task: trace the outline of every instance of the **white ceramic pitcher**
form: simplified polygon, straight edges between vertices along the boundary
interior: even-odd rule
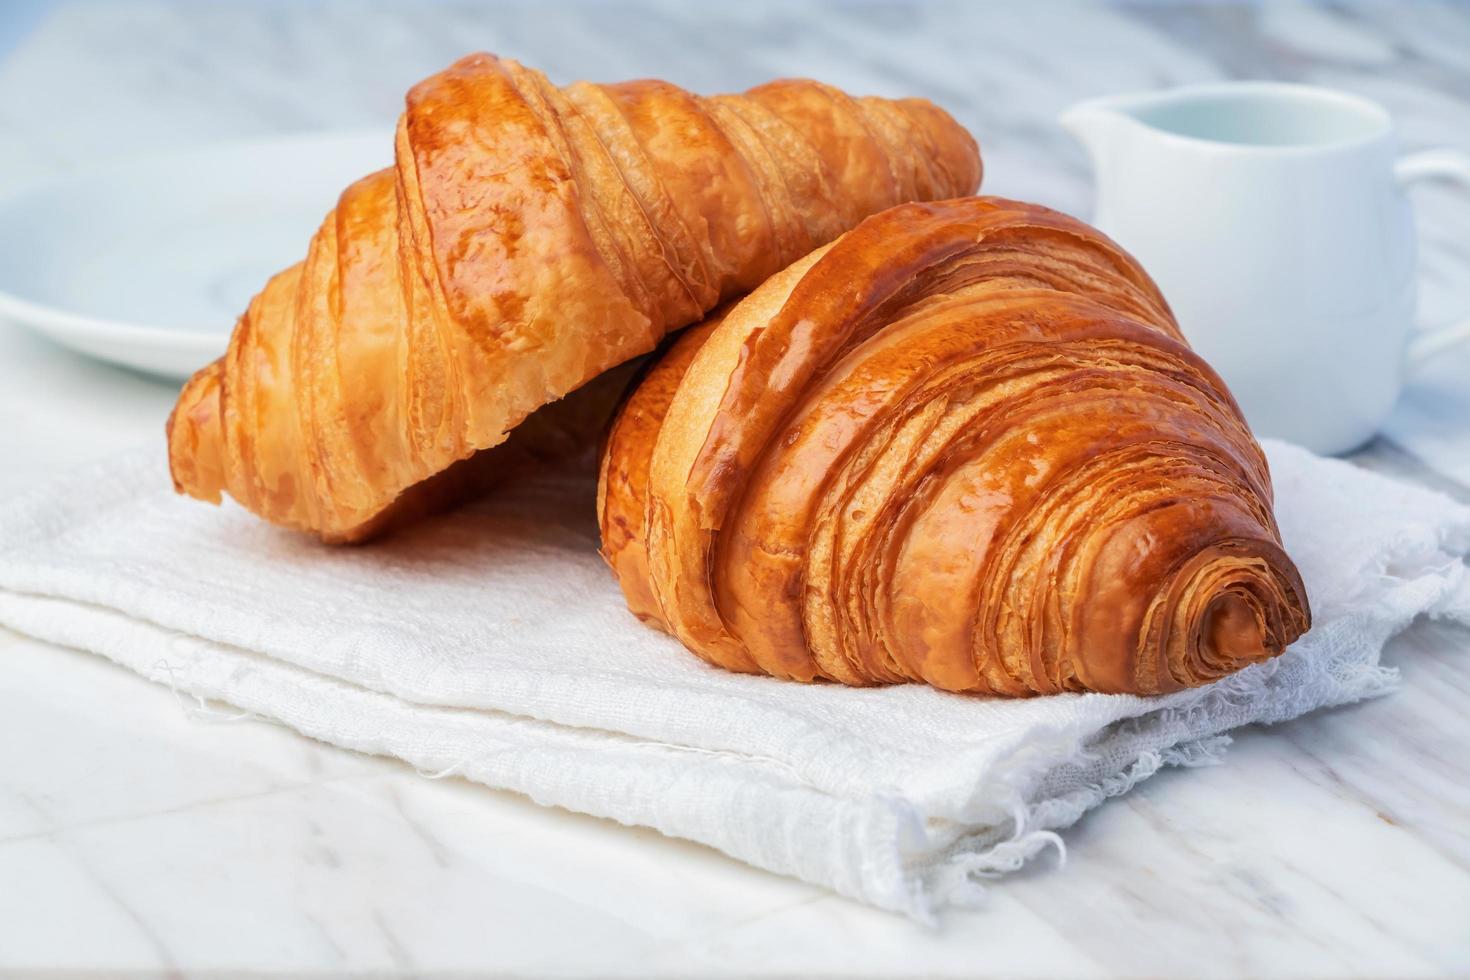
[[[1470,157],[1443,150],[1398,157],[1390,115],[1372,101],[1334,91],[1298,85],[1244,82],[1088,100],[1065,112],[1060,121],[1085,144],[1094,161],[1097,189],[1096,225],[1136,256],[1160,285],[1190,343],[1225,377],[1257,435],[1282,437],[1323,453],[1343,453],[1369,440],[1392,407],[1408,371],[1437,352],[1470,338],[1470,322],[1415,331],[1415,236],[1405,186],[1421,178],[1446,177],[1470,184]]]

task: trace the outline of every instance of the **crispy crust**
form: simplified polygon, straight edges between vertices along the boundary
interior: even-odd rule
[[[714,664],[805,681],[822,678],[857,684],[921,681],[948,690],[1015,696],[1072,691],[1156,693],[1194,686],[1277,654],[1310,625],[1301,577],[1279,544],[1265,459],[1222,381],[1187,347],[1158,289],[1134,260],[1093,228],[1045,208],[993,198],[971,198],[886,210],[777,275],[655,367],[615,424],[607,444],[601,503],[604,549],[636,611]]]
[[[501,440],[529,414],[614,366],[652,349],[668,331],[689,324],[877,210],[906,200],[937,199],[975,191],[981,174],[974,140],[943,112],[919,100],[856,99],[811,81],[780,81],[738,95],[701,98],[660,81],[558,87],[516,62],[482,54],[469,57],[411,89],[397,131],[395,165],[349,186],[314,238],[305,261],[274,278],[240,319],[226,357],[202,370],[185,388],[168,425],[170,468],[178,491],[215,502],[225,492],[266,519],[335,540],[357,540],[381,525],[380,515],[407,490]]]

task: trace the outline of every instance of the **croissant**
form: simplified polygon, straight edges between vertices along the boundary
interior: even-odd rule
[[[853,685],[923,682],[944,690],[1010,696],[1076,691],[1158,693],[1199,685],[1277,654],[1310,625],[1305,587],[1280,543],[1265,459],[1221,379],[1186,345],[1159,290],[1135,261],[1099,232],[1056,211],[995,198],[974,198],[889,209],[780,272],[728,312],[684,334],[644,377],[618,414],[603,452],[598,502],[603,548],[633,612],[717,666],[803,681],[821,678]]]
[[[170,468],[177,491],[217,503],[223,491],[265,519],[345,542],[380,530],[393,503],[411,487],[503,439],[527,415],[605,370],[652,349],[668,331],[697,321],[722,300],[745,293],[776,271],[870,215],[900,202],[973,193],[982,170],[975,140],[943,111],[922,100],[857,99],[814,81],[778,81],[735,95],[702,98],[660,81],[552,86],[540,72],[480,53],[413,87],[397,129],[394,166],[349,186],[312,241],[305,260],[272,278],[237,323],[226,355],[197,373],[184,387],[168,426]]]

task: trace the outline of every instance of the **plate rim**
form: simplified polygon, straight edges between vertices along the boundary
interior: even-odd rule
[[[225,331],[172,328],[89,314],[23,297],[0,287],[0,319],[59,340],[72,339],[130,346],[135,349],[205,355],[218,354],[227,343],[235,324]],[[63,174],[47,174],[0,192],[0,210],[34,194],[65,188],[68,184],[113,175],[123,169],[144,167],[153,162],[187,160],[255,150],[300,147],[317,143],[376,142],[392,153],[394,130],[388,126],[319,129],[209,142],[126,155]],[[89,356],[112,363],[121,363],[118,359],[88,349]]]
[[[0,289],[0,318],[33,328],[50,336],[61,336],[126,343],[155,350],[166,348],[191,353],[207,353],[218,350],[222,339],[227,343],[234,326],[228,331],[206,331],[168,328],[91,316],[27,300]]]

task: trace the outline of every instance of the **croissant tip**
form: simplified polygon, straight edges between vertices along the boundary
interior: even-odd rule
[[[1204,614],[1202,631],[1205,641],[1212,651],[1222,659],[1237,663],[1254,663],[1281,652],[1273,649],[1263,625],[1250,604],[1235,594],[1227,593],[1211,601]]]
[[[215,361],[192,376],[185,384],[165,424],[165,433],[171,481],[176,492],[218,504],[225,484],[222,456],[223,435],[220,416],[219,385],[221,362]]]

